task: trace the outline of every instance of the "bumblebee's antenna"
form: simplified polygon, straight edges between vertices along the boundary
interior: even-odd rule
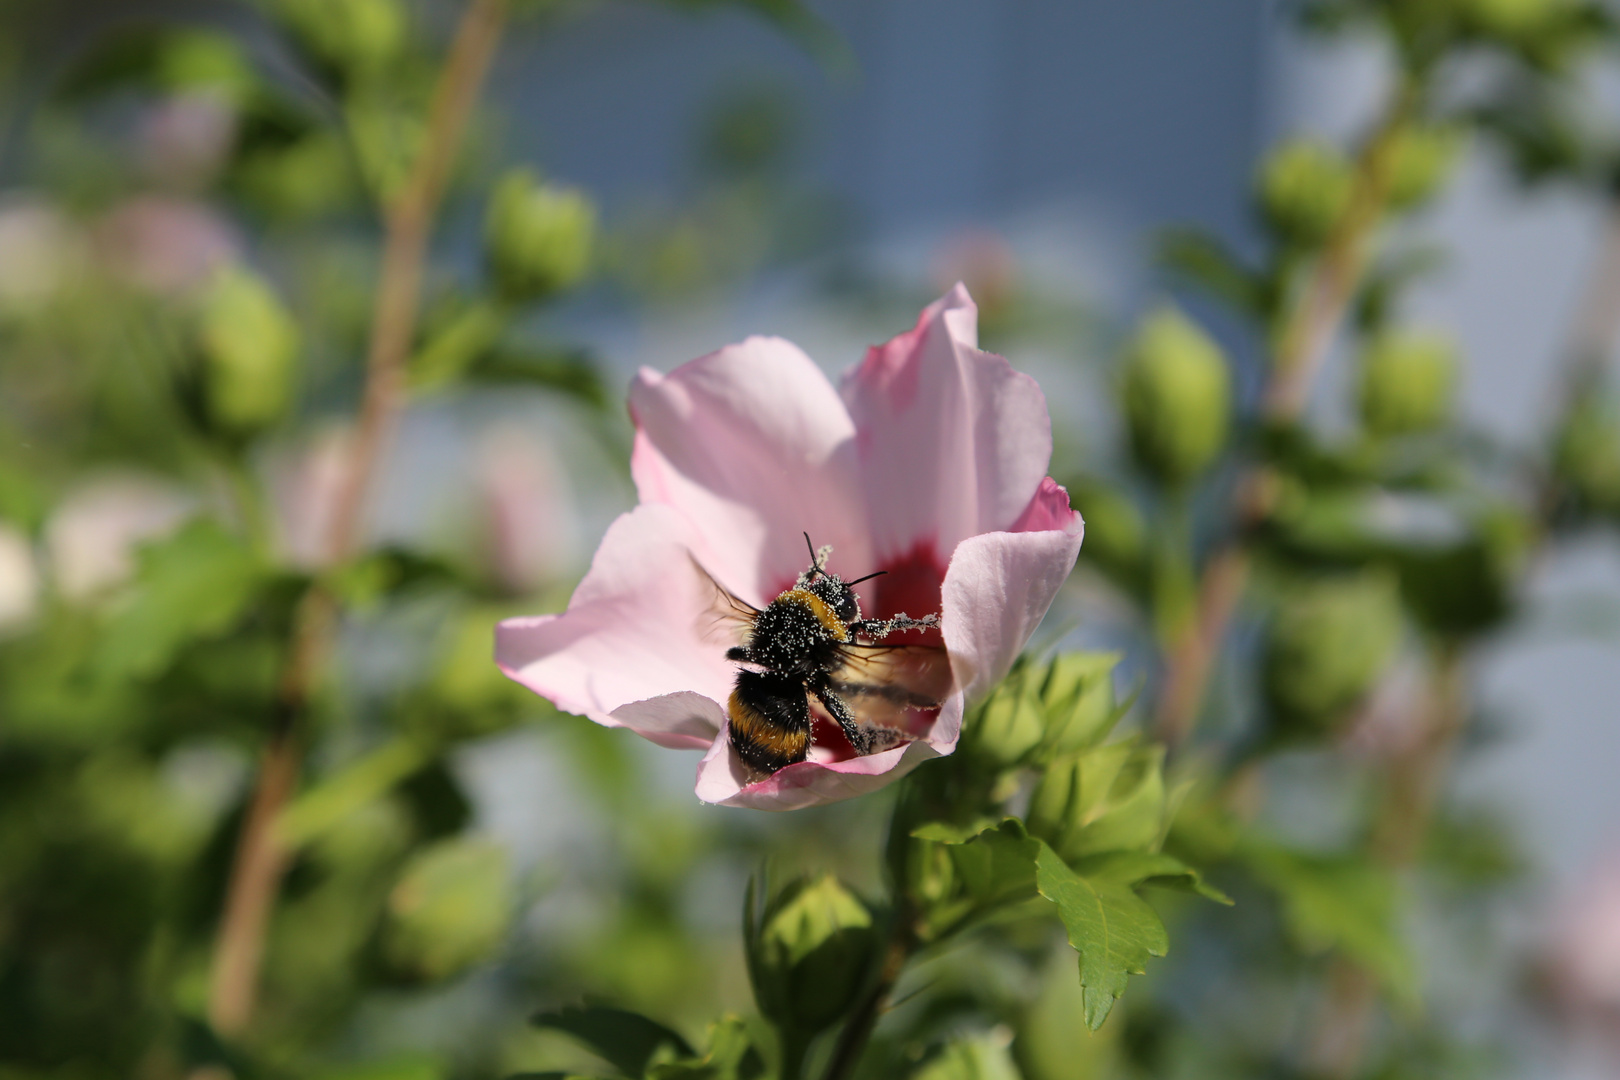
[[[851,586],[865,581],[889,573],[885,570],[880,570],[845,583]]]
[[[812,569],[817,573],[823,573],[818,555],[815,548],[806,531],[803,535],[806,541],[809,552],[812,558]]]

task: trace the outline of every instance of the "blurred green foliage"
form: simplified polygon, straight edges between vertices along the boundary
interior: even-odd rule
[[[1377,34],[1395,60],[1390,98],[1411,105],[1393,126],[1364,271],[1347,286],[1353,391],[1339,431],[1259,413],[1252,390],[1368,183],[1366,147],[1290,137],[1254,173],[1257,246],[1183,230],[1163,243],[1166,269],[1205,297],[1153,308],[1119,352],[1117,451],[1056,437],[1088,530],[1081,560],[1115,590],[1139,630],[1128,656],[1068,651],[1027,658],[967,717],[958,753],[917,770],[896,792],[763,825],[736,814],[697,818],[626,738],[555,714],[490,663],[490,626],[504,615],[560,606],[579,560],[517,574],[498,550],[522,514],[460,462],[452,518],[333,564],[320,553],[361,387],[382,223],[420,149],[450,9],[388,0],[265,0],[201,22],[89,15],[67,54],[29,54],[69,17],[37,2],[0,7],[14,78],[38,93],[17,122],[19,197],[6,203],[0,332],[0,1074],[11,1077],[469,1078],[509,1075],[745,1080],[821,1075],[852,1045],[851,1076],[962,1080],[1298,1075],[1315,1018],[1276,1002],[1317,996],[1339,962],[1367,973],[1390,1008],[1356,1075],[1455,1075],[1481,1060],[1429,993],[1409,932],[1427,885],[1484,906],[1525,869],[1507,822],[1470,805],[1409,806],[1394,799],[1459,660],[1513,624],[1532,557],[1570,534],[1613,528],[1620,505],[1620,418],[1612,378],[1589,370],[1541,446],[1505,449],[1469,429],[1454,405],[1467,359],[1451,341],[1405,321],[1407,291],[1436,264],[1404,231],[1482,145],[1530,184],[1559,180],[1611,199],[1620,142],[1576,108],[1575,81],[1612,50],[1609,16],[1578,0],[1336,0],[1304,6],[1310,27]],[[628,307],[701,298],[831,247],[852,221],[846,208],[794,174],[801,119],[781,85],[761,81],[728,89],[695,133],[689,198],[608,216],[581,189],[482,147],[454,170],[446,221],[470,222],[482,255],[435,250],[404,380],[415,407],[466,426],[515,401],[566,418],[553,434],[581,486],[623,484],[626,435],[611,374],[554,328],[576,290]],[[262,755],[296,725],[304,774],[271,827],[287,863],[267,928],[258,1012],[243,1034],[210,1029],[216,938]],[[1169,747],[1146,722],[1222,552],[1235,546],[1255,563],[1192,742]],[[987,339],[1071,335],[1078,301],[1053,302],[993,243],[966,251]],[[331,663],[296,721],[285,698],[300,610],[318,590],[339,608]],[[485,768],[540,757],[524,784],[534,851],[495,840]],[[808,5],[745,2],[838,75],[849,48]],[[1406,861],[1389,856],[1389,805],[1434,817]],[[1290,813],[1288,768],[1304,759],[1333,779],[1304,784],[1309,813]],[[1412,668],[1425,692],[1401,699],[1394,731],[1379,723],[1383,697]],[[888,295],[856,274],[835,297],[865,311]],[[1442,95],[1441,78],[1484,52],[1495,66]],[[559,533],[574,509],[560,497],[539,510]],[[740,906],[746,873],[767,853],[775,860]],[[1145,694],[1116,697],[1125,671],[1144,672]],[[1207,330],[1208,299],[1232,319]]]

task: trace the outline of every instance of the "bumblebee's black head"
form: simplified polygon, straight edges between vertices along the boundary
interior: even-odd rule
[[[811,551],[812,565],[799,576],[798,587],[810,591],[824,601],[840,619],[847,624],[859,621],[861,617],[858,599],[853,589],[854,585],[883,573],[883,571],[847,582],[824,568],[825,561],[832,551],[830,547],[815,549],[806,533],[806,541]]]

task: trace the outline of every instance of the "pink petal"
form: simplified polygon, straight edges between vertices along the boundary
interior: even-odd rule
[[[835,545],[833,567],[852,577],[869,572],[871,555],[852,452],[854,426],[840,398],[819,368],[797,347],[779,338],[753,337],[663,374],[644,368],[632,385],[629,404],[638,429],[631,468],[643,503],[665,503],[678,509],[699,539],[694,549],[729,589],[760,606],[790,584],[809,561],[802,533],[808,531],[815,543]]]
[[[562,710],[585,715],[606,726],[628,726],[661,745],[683,748],[707,747],[725,720],[722,702],[728,697],[736,670],[723,656],[729,642],[715,630],[710,610],[715,591],[694,565],[688,550],[692,530],[673,508],[655,504],[641,506],[614,521],[564,614],[506,620],[497,629],[496,660],[508,676],[554,702]]]
[[[1063,529],[1028,532],[995,532],[969,538],[957,546],[942,587],[942,631],[957,681],[970,701],[985,692],[1003,677],[1045,614],[1073,566],[1081,544],[1083,524],[1078,513],[1070,511]],[[1052,509],[1047,501],[1043,513]]]
[[[724,731],[716,738],[699,765],[696,792],[704,802],[774,811],[794,810],[866,794],[903,777],[922,762],[953,752],[959,735],[964,705],[962,695],[956,693],[947,701],[928,736],[877,754],[824,763],[813,760],[791,765],[758,782],[744,785],[745,775]]]
[[[1046,473],[1051,451],[1051,428],[1044,397],[1034,380],[1014,370],[1003,358],[976,349],[976,308],[961,284],[923,311],[915,328],[868,352],[863,362],[844,377],[842,394],[857,430],[857,459],[879,562],[897,559],[925,544],[948,560],[959,541],[980,533],[1008,529],[1027,507]]]

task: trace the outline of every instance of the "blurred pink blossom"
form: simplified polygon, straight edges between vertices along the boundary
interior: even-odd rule
[[[685,365],[666,376],[644,368],[633,384],[630,403],[637,430],[631,467],[642,502],[611,526],[565,614],[508,620],[497,634],[497,660],[508,675],[565,708],[608,726],[625,726],[666,747],[704,749],[696,791],[705,802],[789,810],[868,792],[955,748],[966,698],[982,694],[1002,677],[1044,615],[1079,553],[1083,525],[1064,491],[1047,476],[1052,434],[1044,397],[1035,382],[977,346],[977,311],[961,285],[923,312],[915,328],[870,351],[835,390],[817,366],[789,341],[755,337]],[[808,562],[802,532],[834,548],[833,569],[848,578],[886,570],[859,590],[867,616],[941,614],[939,632],[958,688],[908,741],[860,758],[818,733],[809,758],[751,784],[727,736],[725,707],[738,669],[703,631],[712,591],[693,561],[738,598],[760,607],[792,584]]]
[[[11,628],[28,622],[35,613],[38,601],[39,583],[35,555],[30,538],[12,525],[0,523],[0,628]]]
[[[1555,915],[1546,951],[1544,968],[1554,999],[1571,1021],[1604,1030],[1614,1041],[1613,1050],[1620,1056],[1620,851],[1615,851],[1595,869],[1579,890]]]
[[[328,560],[328,552],[338,498],[346,488],[353,465],[353,433],[345,426],[332,426],[316,432],[304,445],[273,457],[268,468],[271,493],[275,511],[276,545],[281,558],[289,565],[302,570],[320,569]]]
[[[55,585],[63,595],[75,600],[91,598],[124,582],[134,570],[134,549],[142,542],[158,538],[174,530],[194,510],[194,501],[178,488],[158,478],[136,473],[118,473],[94,478],[69,493],[57,505],[45,526],[45,545]]]
[[[163,186],[185,190],[198,190],[216,177],[225,164],[235,140],[239,116],[232,104],[220,93],[203,90],[172,95],[151,106],[140,119],[136,134],[136,153],[143,171],[153,180]]]
[[[147,195],[130,198],[108,213],[95,228],[97,246],[111,271],[140,287],[164,295],[181,294],[204,283],[220,265],[240,258],[241,244],[235,231],[220,214],[200,202],[166,196]]]
[[[578,522],[567,474],[558,464],[550,446],[516,425],[502,424],[485,433],[478,446],[476,472],[486,520],[488,551],[495,574],[503,588],[514,594],[527,593],[567,572],[574,562]]]

